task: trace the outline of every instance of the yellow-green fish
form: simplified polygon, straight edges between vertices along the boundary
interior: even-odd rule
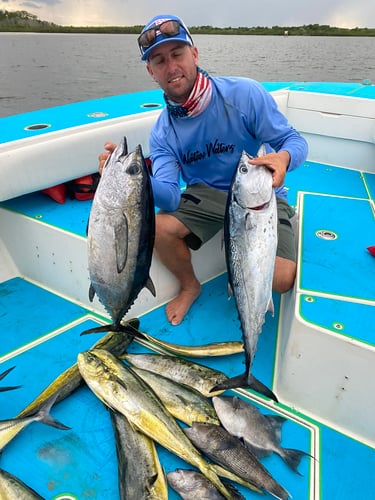
[[[217,488],[225,498],[231,499],[232,495],[223,484],[211,465],[201,455],[184,433],[174,418],[168,411],[152,389],[137,375],[128,367],[118,359],[106,351],[97,349],[78,354],[78,364],[81,374],[92,391],[109,407],[125,415],[133,426],[173,453],[199,469]]]

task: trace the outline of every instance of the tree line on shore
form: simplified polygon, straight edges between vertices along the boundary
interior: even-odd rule
[[[375,28],[345,28],[333,27],[328,25],[312,24],[300,26],[278,26],[266,27],[262,26],[250,27],[229,27],[221,28],[208,25],[202,26],[190,26],[189,28],[192,34],[247,35],[303,36],[375,36]],[[84,26],[80,27],[72,26],[63,26],[40,20],[34,15],[26,11],[9,11],[0,9],[0,32],[27,32],[50,33],[94,33],[117,34],[139,34],[143,26],[139,25],[131,26],[100,26],[94,27]]]

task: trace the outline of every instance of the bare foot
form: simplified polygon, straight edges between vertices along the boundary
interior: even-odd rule
[[[189,310],[191,306],[198,297],[202,289],[198,281],[197,284],[188,289],[182,289],[179,294],[174,299],[170,301],[166,307],[166,314],[169,321],[174,327],[180,324]]]

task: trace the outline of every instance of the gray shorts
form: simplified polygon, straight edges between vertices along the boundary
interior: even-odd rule
[[[217,232],[223,228],[227,197],[227,193],[223,191],[210,187],[202,183],[189,185],[181,196],[179,208],[173,212],[165,212],[161,210],[159,213],[167,213],[175,217],[185,225],[191,232],[185,238],[187,245],[193,250],[197,250],[206,242],[214,236]],[[290,260],[296,261],[296,248],[293,228],[291,220],[295,214],[294,210],[283,198],[277,198],[278,222],[278,239],[277,256],[283,257]]]

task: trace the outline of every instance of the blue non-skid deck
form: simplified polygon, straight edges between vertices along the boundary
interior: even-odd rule
[[[117,465],[113,433],[108,413],[103,406],[87,388],[83,388],[51,410],[54,416],[72,429],[68,431],[61,431],[36,423],[28,427],[5,448],[1,460],[1,466],[13,473],[35,488],[44,498],[53,499],[64,493],[76,498],[118,499],[117,484]],[[11,345],[11,350],[24,349],[15,358],[9,355],[9,348],[5,348],[7,361],[1,364],[1,371],[15,364],[16,368],[7,376],[7,384],[22,384],[21,389],[0,395],[7,404],[1,406],[0,418],[8,418],[16,415],[50,382],[66,368],[74,363],[79,352],[88,348],[98,339],[98,335],[80,337],[82,331],[93,326],[93,320],[88,318],[84,310],[76,306],[21,279],[17,278],[0,285],[0,292],[5,299],[2,303],[4,312],[1,323],[4,343]],[[237,316],[233,301],[228,301],[226,289],[226,277],[222,276],[205,285],[202,295],[194,307],[193,312],[182,325],[174,328],[167,323],[163,308],[157,309],[141,319],[141,329],[161,339],[194,345],[208,342],[241,338]],[[304,459],[300,466],[301,477],[291,472],[277,456],[266,458],[264,463],[278,480],[297,498],[308,498],[311,481],[310,459]],[[254,368],[265,383],[271,385],[275,343],[277,318],[270,317],[259,344],[259,351]],[[294,415],[290,414],[290,418],[283,426],[283,445],[302,449],[311,454],[315,437],[310,424],[302,425],[294,420]],[[224,357],[198,361],[230,375],[235,375],[243,371],[243,354]],[[182,461],[159,447],[160,458],[167,472],[178,467],[187,467]],[[61,330],[55,337],[51,328],[60,326],[50,322],[51,311],[58,311],[66,318],[60,318]],[[27,289],[31,300],[22,310],[14,292],[18,288],[22,297]],[[146,348],[134,343],[127,349],[131,352],[146,352]],[[257,494],[244,491],[246,498],[256,498]],[[43,326],[50,339],[43,342]],[[15,321],[21,314],[24,318],[15,325]],[[271,413],[270,409],[261,407],[265,413]],[[68,317],[74,325],[65,324]],[[171,491],[170,499],[178,497]],[[276,309],[279,297],[275,297]],[[30,331],[37,332],[30,337]]]
[[[72,429],[65,431],[56,430],[39,423],[33,423],[20,434],[3,450],[0,466],[21,478],[48,500],[62,498],[115,500],[118,496],[117,462],[114,438],[109,415],[102,404],[85,386],[52,409],[52,414]],[[10,343],[12,349],[22,348],[23,352],[14,357],[9,356],[9,348],[4,348],[7,360],[0,365],[2,371],[13,365],[17,366],[7,377],[7,384],[22,384],[21,389],[1,394],[0,419],[13,417],[38,395],[40,391],[66,368],[74,363],[78,352],[88,349],[98,339],[98,335],[80,337],[81,332],[95,324],[95,320],[87,317],[84,310],[18,278],[1,285],[3,313],[1,317],[2,345]],[[303,450],[313,455],[315,459],[303,458],[299,468],[301,476],[292,472],[277,455],[262,459],[263,463],[293,497],[300,500],[314,498],[310,492],[319,479],[320,498],[332,500],[338,499],[373,498],[372,471],[375,466],[375,451],[320,424],[295,413],[281,404],[275,407],[268,407],[266,402],[258,398],[252,401],[265,413],[279,412],[287,417],[282,434],[282,445]],[[226,276],[224,275],[204,285],[202,295],[194,305],[187,319],[178,327],[169,326],[162,307],[141,318],[141,329],[161,339],[193,345],[213,341],[241,339],[234,301],[228,301],[226,289]],[[259,340],[259,348],[255,359],[254,374],[267,384],[271,384],[278,315],[269,318]],[[196,360],[233,376],[243,371],[243,354],[219,358]],[[160,458],[166,471],[189,465],[158,446]],[[54,326],[49,320],[52,310],[66,312],[66,318],[60,320],[61,329],[55,337],[50,329]],[[18,287],[22,295],[27,289],[33,299],[22,308],[13,293],[7,293],[10,289],[15,292]],[[134,342],[127,350],[131,352],[147,352],[146,348]],[[258,494],[240,487],[246,498],[260,498]],[[16,329],[12,326],[17,316],[25,316]],[[38,331],[36,344],[26,345],[36,338],[28,333],[34,330]],[[178,499],[177,495],[171,491],[170,499]],[[360,474],[361,487],[359,492],[357,478]],[[48,334],[50,339],[43,341],[43,333]],[[274,302],[278,311],[278,295]],[[67,324],[67,317],[74,323]]]
[[[301,296],[300,313],[305,321],[373,346],[374,307],[365,303],[374,301],[373,275],[375,260],[366,250],[374,233],[374,217],[370,204],[375,192],[375,175],[311,162],[307,163],[287,176],[290,203],[295,205],[300,191],[304,192],[300,223],[305,226],[301,243],[304,270],[300,285],[307,293]],[[19,477],[39,492],[46,500],[79,499],[115,500],[119,498],[115,443],[108,412],[103,405],[85,386],[53,408],[52,414],[72,429],[65,431],[56,430],[39,423],[33,423],[13,440],[4,450],[0,459],[0,466]],[[99,339],[98,335],[80,337],[80,333],[98,322],[84,308],[20,278],[16,278],[0,284],[0,373],[11,366],[16,367],[0,385],[23,385],[20,389],[0,394],[0,419],[15,417],[49,383],[66,368],[74,363],[79,352],[87,349]],[[276,454],[261,460],[280,483],[298,500],[369,500],[373,498],[373,471],[375,467],[375,450],[368,446],[280,404],[271,406],[259,396],[249,393],[249,397],[265,413],[277,412],[287,417],[282,434],[282,446],[304,450],[313,455],[313,459],[304,457],[299,468],[301,476],[291,472]],[[227,298],[227,276],[223,275],[203,286],[203,292],[181,325],[173,327],[167,322],[163,306],[141,317],[141,329],[154,337],[175,343],[190,345],[204,344],[209,342],[242,339],[234,301]],[[35,193],[2,203],[2,207],[84,237],[91,203],[68,199],[64,205],[57,204],[46,195]],[[274,294],[275,316],[268,314],[259,342],[253,368],[254,375],[272,388],[275,353],[277,343],[280,297]],[[244,354],[198,361],[233,376],[244,371]],[[158,446],[162,463],[166,471],[189,466]],[[337,233],[337,240],[320,240],[315,233],[322,229]],[[128,349],[132,352],[144,352],[146,348],[134,342]],[[241,492],[249,499],[263,498],[241,487]],[[355,272],[351,286],[347,288],[350,272]],[[170,499],[177,500],[177,495],[171,490]],[[362,273],[353,271],[359,263]],[[342,296],[353,300],[342,301]],[[353,226],[358,232],[353,235]]]

